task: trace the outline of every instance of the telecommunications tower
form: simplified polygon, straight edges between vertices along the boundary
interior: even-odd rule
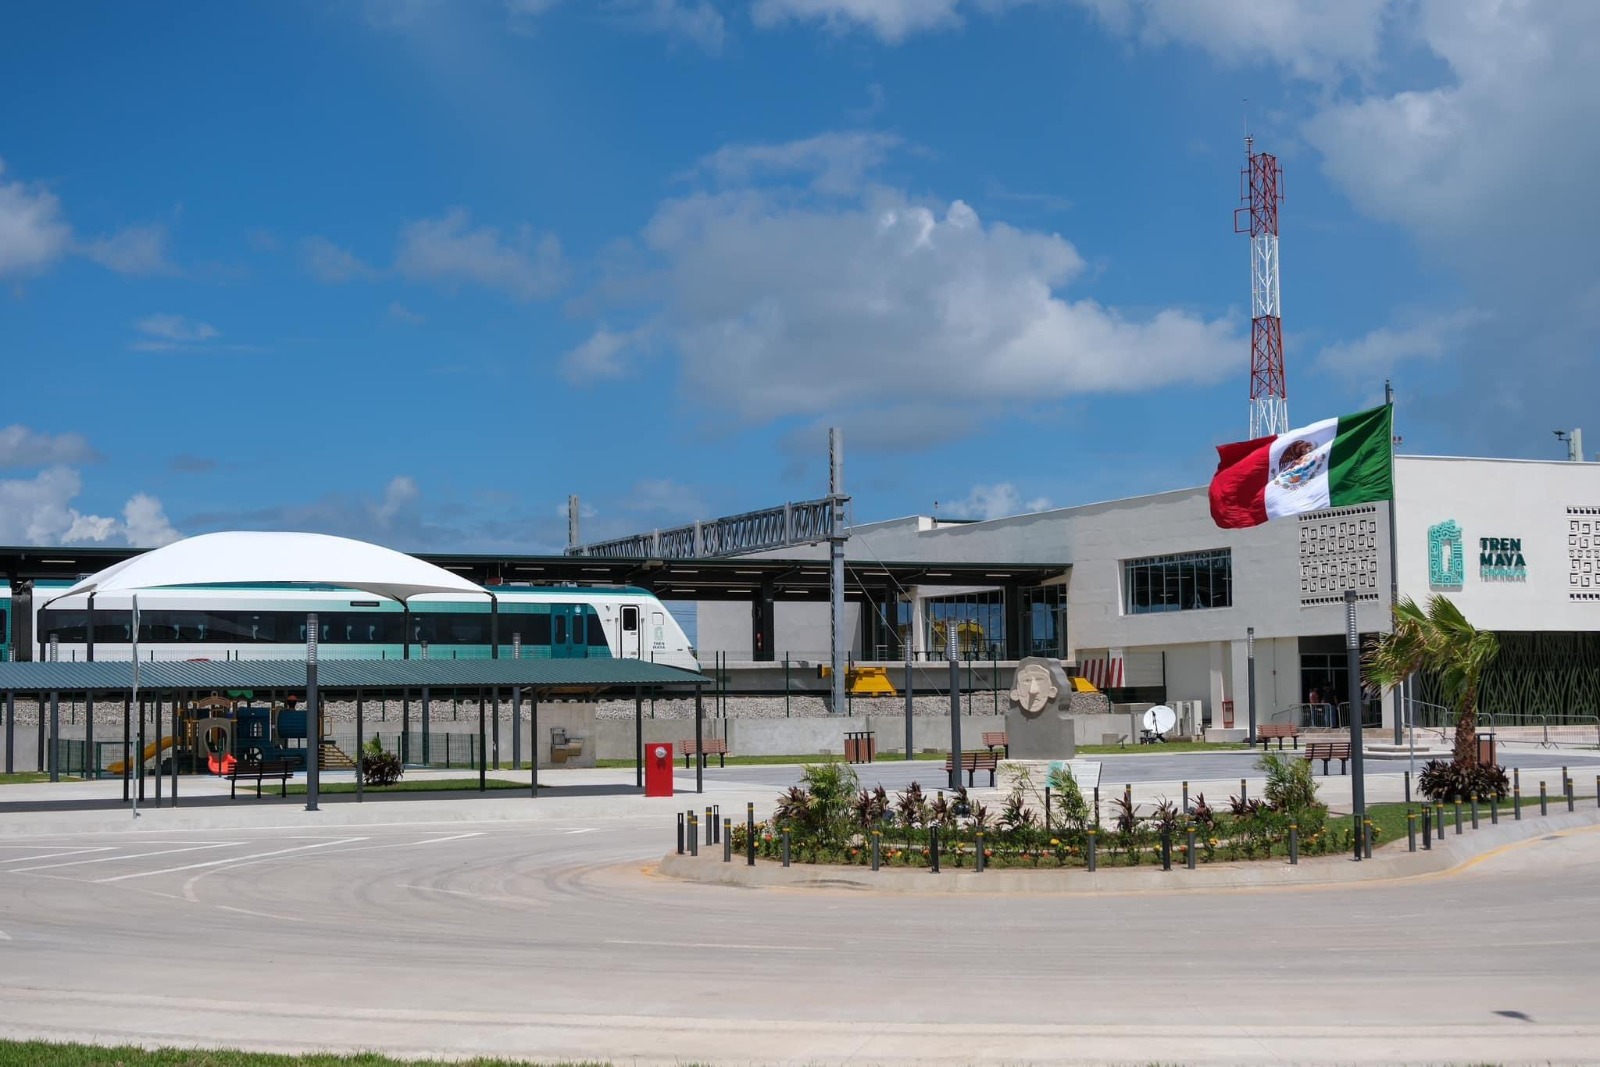
[[[1250,234],[1252,307],[1250,399],[1250,439],[1288,432],[1289,428],[1281,317],[1279,261],[1279,206],[1282,201],[1282,169],[1274,155],[1254,152],[1252,138],[1246,135],[1247,164],[1242,174],[1241,197],[1244,206],[1235,209],[1235,232]]]

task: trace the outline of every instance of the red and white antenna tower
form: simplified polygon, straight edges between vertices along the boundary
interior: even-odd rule
[[[1254,152],[1252,138],[1246,135],[1247,165],[1242,174],[1241,199],[1245,205],[1235,210],[1235,232],[1250,234],[1251,248],[1252,322],[1250,397],[1250,439],[1288,432],[1289,428],[1282,334],[1279,264],[1279,206],[1282,201],[1282,169],[1274,155]],[[1248,215],[1247,226],[1241,215]]]

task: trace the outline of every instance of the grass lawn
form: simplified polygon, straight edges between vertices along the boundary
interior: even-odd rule
[[[8,774],[0,773],[0,785],[29,784],[49,781],[49,773],[41,772],[21,772]],[[79,779],[63,776],[62,781],[76,781]]]
[[[443,1067],[444,1060],[398,1060],[376,1054],[340,1055],[318,1054],[295,1056],[250,1053],[224,1050],[197,1050],[168,1048],[151,1051],[132,1047],[106,1047],[38,1042],[0,1041],[0,1067],[431,1067]],[[536,1061],[477,1058],[469,1060],[450,1061],[452,1067],[527,1067]],[[570,1063],[552,1064],[548,1067],[604,1067],[597,1061],[584,1061],[582,1065]]]
[[[1398,840],[1404,842],[1407,834],[1407,805],[1402,803],[1369,804],[1367,812],[1377,832],[1376,844],[1382,844]],[[1539,818],[1539,800],[1537,794],[1530,798],[1524,794],[1521,804],[1523,819]],[[1444,804],[1446,836],[1455,837],[1454,802]],[[1490,805],[1487,801],[1479,801],[1479,829],[1492,825]],[[1499,803],[1499,817],[1502,822],[1514,821],[1512,802],[1509,797]],[[1463,835],[1472,831],[1470,802],[1461,804]],[[1549,813],[1566,812],[1565,798],[1552,795],[1549,799]],[[1330,815],[1329,826],[1349,826],[1351,818],[1347,815]],[[1576,809],[1593,808],[1595,801],[1592,795],[1586,798],[1580,796],[1575,799]],[[1419,812],[1417,827],[1419,850],[1422,834],[1420,801],[1411,808]]]
[[[468,778],[403,780],[389,787],[364,786],[364,794],[382,794],[410,792],[475,791],[479,788],[479,779],[475,776]],[[511,781],[491,775],[486,780],[487,790],[529,790],[530,781]],[[334,782],[319,782],[319,795],[355,793],[355,783],[347,781]],[[306,792],[303,784],[291,783],[288,787],[288,795],[302,795]],[[541,782],[541,789],[549,787]]]

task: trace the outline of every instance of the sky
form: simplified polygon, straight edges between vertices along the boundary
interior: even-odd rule
[[[580,496],[584,540],[614,537],[826,494],[828,426],[841,426],[855,522],[915,514],[983,518],[1204,484],[1219,444],[1248,437],[1249,243],[1233,231],[1247,132],[1285,168],[1280,267],[1291,424],[1371,407],[1393,379],[1402,452],[1565,458],[1554,432],[1585,425],[1600,443],[1600,207],[1600,5],[1584,0],[374,0],[7,4],[0,23],[0,544],[155,544],[218,529],[293,529],[342,534],[413,550],[552,553],[565,546],[567,495]]]

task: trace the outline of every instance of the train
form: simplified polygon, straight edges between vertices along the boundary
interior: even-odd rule
[[[324,659],[483,658],[491,657],[491,607],[489,598],[455,594],[425,594],[411,598],[408,610],[396,602],[333,586],[224,586],[156,588],[139,593],[139,653],[142,660],[300,659],[306,655],[308,614],[316,613],[319,656]],[[504,586],[484,589],[498,600],[498,645],[501,658],[630,658],[699,671],[694,647],[669,610],[651,591],[631,587]],[[86,595],[54,600],[71,585],[41,581],[34,586],[32,628],[36,649],[17,648],[16,599],[0,588],[0,659],[87,659],[90,617]],[[93,608],[94,658],[101,661],[131,658],[132,618],[130,594],[97,594]]]

